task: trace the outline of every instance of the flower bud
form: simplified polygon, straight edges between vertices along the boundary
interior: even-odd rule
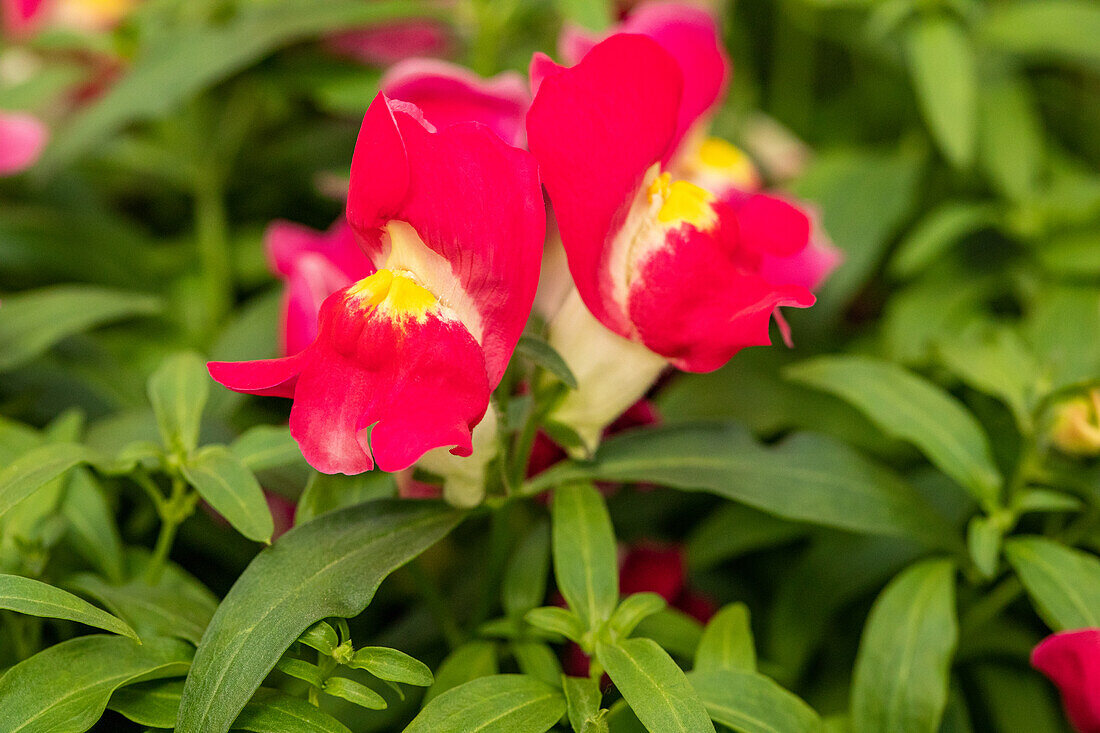
[[[1053,424],[1050,433],[1052,444],[1062,452],[1068,455],[1083,457],[1091,457],[1100,456],[1100,388],[1092,390],[1087,396],[1079,396],[1064,402],[1055,407]]]

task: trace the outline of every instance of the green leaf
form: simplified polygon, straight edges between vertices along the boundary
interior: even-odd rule
[[[406,729],[404,733],[437,733],[444,731],[451,733],[544,733],[552,728],[565,712],[565,701],[560,690],[525,675],[497,675],[476,679],[447,691],[430,701]]]
[[[675,608],[667,608],[642,620],[635,630],[635,636],[652,639],[671,654],[689,661],[695,655],[703,633],[703,626],[698,620]]]
[[[224,733],[242,707],[289,645],[310,625],[325,617],[354,617],[368,605],[379,585],[389,574],[444,537],[459,521],[462,515],[435,502],[398,502],[380,501],[334,511],[291,530],[274,545],[262,551],[239,578],[223,600],[202,639],[185,690],[177,729],[179,733]]]
[[[322,620],[309,627],[298,637],[298,641],[330,657],[340,641],[336,632],[327,622]]]
[[[551,374],[572,390],[577,388],[577,380],[562,356],[546,341],[530,334],[523,334],[517,344],[516,352]],[[599,3],[586,1],[584,4],[591,6]]]
[[[274,522],[262,489],[251,471],[225,446],[211,445],[201,449],[189,457],[182,467],[183,475],[205,500],[235,528],[250,539],[269,543],[274,530]]]
[[[301,659],[290,657],[285,657],[276,662],[275,669],[291,677],[303,681],[316,688],[321,688],[325,682],[324,673],[318,666]]]
[[[0,679],[0,699],[6,702],[0,709],[0,729],[8,733],[81,733],[91,727],[102,714],[113,692],[122,686],[141,681],[184,675],[192,655],[192,647],[182,642],[165,639],[147,639],[143,645],[123,637],[93,635],[74,638],[49,647],[8,670]]]
[[[549,526],[544,520],[533,527],[516,549],[508,563],[502,585],[502,601],[505,612],[510,616],[521,616],[528,611],[540,605],[546,597],[550,557],[550,531]]]
[[[63,590],[40,581],[15,575],[0,574],[0,608],[29,615],[74,621],[138,640],[138,636],[126,623],[114,616]]]
[[[610,617],[618,601],[618,572],[614,534],[606,507],[600,494],[591,484],[573,483],[555,489],[552,507],[552,541],[554,566],[557,585],[571,610],[576,613],[588,629],[596,629]]]
[[[1002,480],[991,455],[988,439],[977,420],[958,401],[935,385],[892,363],[864,356],[826,356],[802,362],[786,370],[786,375],[797,381],[837,395],[860,410],[886,433],[914,444],[923,451],[934,464],[983,501],[996,498]]]
[[[557,4],[561,13],[565,19],[590,31],[604,31],[611,26],[613,14],[612,3],[607,0],[557,0]]]
[[[596,732],[607,733],[607,722],[601,719],[600,713],[602,696],[598,682],[589,678],[573,677],[562,677],[562,685],[566,700],[568,718],[575,733]]]
[[[147,390],[149,399],[156,417],[159,431],[165,446],[170,450],[185,455],[194,450],[198,443],[203,410],[209,396],[210,379],[203,361],[198,355],[191,352],[184,352],[168,357],[149,378]]]
[[[767,677],[749,670],[714,669],[706,671],[694,671],[687,676],[713,721],[743,733],[816,733],[822,730],[822,722],[815,711],[802,700]]]
[[[117,321],[141,315],[152,315],[160,310],[160,301],[152,296],[90,286],[67,285],[45,288],[4,298],[3,309],[0,313],[0,371],[6,371],[22,365],[41,355],[62,339]]]
[[[991,8],[981,27],[982,34],[989,43],[1000,49],[1039,60],[1051,60],[1079,64],[1094,69],[1100,68],[1100,48],[1095,41],[1100,35],[1100,7],[1089,0],[1034,0],[1036,1],[998,5]]]
[[[52,140],[38,166],[44,170],[54,170],[89,150],[132,122],[164,117],[203,90],[227,78],[280,48],[341,29],[429,14],[423,6],[413,11],[405,0],[382,0],[365,4],[356,0],[334,0],[319,6],[312,0],[271,0],[263,3],[243,5],[229,20],[216,26],[193,24],[159,28],[154,40],[134,62],[126,74],[104,94],[77,114]]]
[[[586,630],[584,623],[577,614],[567,609],[552,606],[532,609],[526,613],[524,617],[527,623],[537,628],[561,635],[578,642],[583,637]]]
[[[233,723],[233,731],[248,731],[252,733],[350,733],[349,729],[339,721],[310,703],[277,690],[261,688],[241,712]]]
[[[922,113],[938,145],[947,159],[957,167],[966,168],[973,162],[977,133],[977,77],[975,53],[970,40],[959,22],[948,16],[933,15],[917,18],[905,28],[903,39],[910,75]]]
[[[154,728],[170,728],[174,727],[178,711],[179,703],[184,683],[182,679],[174,679],[139,684],[117,690],[111,697],[106,708],[120,714],[137,724]]]
[[[324,681],[322,689],[326,694],[346,700],[358,706],[369,709],[376,710],[386,709],[387,703],[383,697],[365,685],[343,677],[330,677]]]
[[[934,733],[938,730],[947,698],[950,667],[958,635],[955,605],[955,568],[948,560],[929,560],[915,564],[896,577],[876,600],[864,629],[854,672],[851,707],[853,733],[876,733],[890,730]]]
[[[526,675],[534,678],[556,687],[560,685],[562,674],[562,666],[556,654],[545,642],[529,640],[516,640],[511,643],[511,651],[521,672]]]
[[[978,570],[985,579],[991,579],[996,575],[1004,529],[1001,524],[990,517],[982,516],[975,516],[970,520],[967,530],[967,543],[970,556]]]
[[[916,274],[942,255],[951,247],[965,237],[993,225],[997,220],[997,209],[989,204],[967,202],[948,202],[926,214],[908,234],[898,247],[890,263],[891,273],[898,277],[907,278]]]
[[[93,460],[94,456],[86,447],[72,443],[52,443],[33,449],[7,465],[0,473],[0,517],[49,482],[65,473],[77,465]]]
[[[1018,575],[1039,615],[1050,628],[1056,631],[1100,627],[1100,559],[1090,554],[1064,546],[1053,540],[1039,537],[1020,537],[1008,540],[1005,544],[1006,557]]]
[[[651,639],[626,639],[612,645],[597,641],[596,657],[638,718],[651,733],[700,733],[714,730],[703,704],[682,671],[661,647]]]
[[[498,674],[499,669],[496,645],[490,641],[474,640],[459,646],[446,657],[435,672],[435,681],[425,696],[424,704],[428,703],[440,694],[472,680]]]
[[[77,468],[72,474],[60,509],[67,521],[71,548],[96,568],[98,572],[113,582],[122,582],[124,570],[124,559],[121,540],[112,509],[108,504],[100,485],[91,472],[84,468]]]
[[[1013,507],[1020,514],[1036,512],[1041,513],[1070,512],[1080,511],[1083,507],[1081,500],[1074,496],[1056,491],[1044,489],[1026,489],[1014,498]]]
[[[1009,199],[1020,201],[1028,199],[1038,186],[1045,151],[1042,122],[1037,113],[1030,88],[1022,78],[1005,73],[983,80],[979,95],[979,162],[985,174],[997,190]]]
[[[643,620],[665,609],[667,604],[663,597],[653,592],[638,592],[630,595],[623,599],[612,615],[608,625],[618,636],[628,637]]]
[[[413,657],[398,650],[384,647],[365,647],[356,651],[351,662],[348,666],[365,670],[382,680],[424,687],[430,686],[433,682],[433,676],[430,669],[423,663]]]
[[[280,427],[262,425],[246,430],[229,448],[246,468],[254,472],[262,471],[289,466],[305,465],[300,449],[286,426]]]
[[[311,475],[304,491],[299,499],[295,516],[296,525],[305,523],[316,517],[328,512],[373,500],[396,497],[397,493],[394,475],[376,470],[352,476],[337,474],[323,474],[316,471]]]
[[[694,672],[708,672],[718,670],[728,670],[752,672],[756,670],[756,656],[748,608],[742,603],[734,603],[721,608],[707,623],[695,654]]]
[[[707,570],[748,553],[786,544],[805,535],[809,529],[804,525],[783,520],[738,503],[728,502],[709,513],[693,530],[688,536],[685,543],[688,564],[693,571]]]
[[[1031,412],[1037,386],[1040,379],[1040,369],[1034,356],[1017,331],[1007,326],[990,325],[983,328],[970,329],[955,338],[941,341],[937,345],[937,351],[941,362],[971,388],[1000,399],[1011,409],[1021,429],[1029,430],[1032,424]]]
[[[143,639],[150,636],[178,637],[197,645],[217,606],[217,600],[209,590],[186,572],[171,564],[167,565],[156,585],[148,585],[141,571],[144,563],[136,563],[131,569],[132,579],[120,585],[114,585],[91,573],[82,573],[66,578],[62,584],[75,591],[93,598],[131,625]]]
[[[887,469],[869,461],[844,444],[822,436],[798,433],[770,449],[759,445],[743,427],[730,423],[685,424],[632,431],[604,442],[591,462],[565,461],[538,475],[526,486],[529,492],[575,480],[652,483],[679,489],[707,491],[746,504],[781,517],[858,532],[915,537],[931,544],[957,544],[955,533],[916,492]]]

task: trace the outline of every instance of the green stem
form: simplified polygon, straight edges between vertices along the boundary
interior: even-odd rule
[[[178,527],[188,513],[183,511],[183,507],[186,502],[187,486],[181,479],[174,477],[171,496],[167,501],[162,500],[158,509],[161,519],[161,525],[153,552],[146,570],[146,582],[150,585],[155,585],[159,580],[173,544]]]
[[[229,311],[232,303],[233,283],[228,243],[227,224],[223,186],[217,175],[205,175],[197,183],[194,195],[196,239],[204,282],[207,321],[210,331],[214,330]]]

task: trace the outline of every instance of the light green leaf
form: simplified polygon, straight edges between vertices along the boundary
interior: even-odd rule
[[[1007,326],[988,325],[982,328],[970,329],[954,338],[941,341],[937,344],[937,352],[942,363],[972,388],[1000,399],[1011,409],[1021,429],[1028,430],[1032,424],[1031,410],[1040,378],[1040,370],[1035,358],[1017,331]]]
[[[251,471],[225,446],[211,445],[201,449],[189,457],[182,467],[184,476],[200,495],[236,529],[251,540],[269,542],[274,530],[274,522],[262,489]]]
[[[708,513],[688,536],[685,543],[688,565],[695,571],[707,570],[748,553],[786,544],[805,535],[809,528],[802,524],[787,521],[738,503],[729,502]]]
[[[530,492],[576,480],[652,483],[684,490],[703,490],[746,504],[781,517],[858,532],[916,537],[930,544],[951,545],[958,542],[954,532],[915,491],[887,469],[869,461],[844,444],[822,436],[798,433],[772,448],[761,447],[743,427],[730,423],[685,424],[632,431],[604,442],[591,462],[562,462],[532,479],[525,489]]]
[[[815,711],[802,700],[767,677],[748,670],[714,669],[707,671],[693,671],[688,678],[714,721],[741,733],[817,733],[822,730],[822,722]]]
[[[990,517],[982,516],[975,516],[970,520],[967,530],[967,543],[970,556],[983,578],[991,579],[996,575],[1004,529],[999,523]]]
[[[230,449],[246,468],[254,472],[258,472],[287,466],[306,465],[296,442],[290,434],[288,427],[261,425],[248,430],[232,443]]]
[[[904,30],[903,38],[909,71],[921,110],[934,138],[948,160],[957,167],[966,168],[973,162],[977,133],[977,76],[975,52],[965,30],[957,20],[939,14],[915,18]]]
[[[435,681],[425,696],[424,704],[447,691],[472,680],[498,674],[499,670],[496,644],[489,641],[473,640],[453,650],[443,661],[435,672]]]
[[[642,620],[635,630],[635,636],[653,640],[670,653],[686,660],[691,660],[694,656],[702,637],[703,626],[698,620],[675,608],[667,608]]]
[[[74,621],[138,640],[137,634],[123,621],[64,590],[40,581],[15,575],[0,574],[0,608],[29,615]]]
[[[324,681],[322,689],[326,694],[346,700],[358,706],[373,710],[382,710],[387,708],[387,702],[383,697],[365,685],[343,677],[330,677]]]
[[[953,201],[943,204],[926,214],[908,234],[898,247],[890,263],[891,273],[898,277],[907,278],[914,275],[940,256],[959,241],[969,235],[993,225],[997,220],[997,209],[989,204]]]
[[[276,662],[275,669],[291,677],[303,681],[316,688],[321,688],[324,683],[324,674],[319,666],[297,658],[285,657]]]
[[[665,609],[667,604],[663,597],[653,592],[638,592],[630,595],[623,599],[613,613],[608,625],[617,636],[626,637],[631,635],[638,625],[645,619]]]
[[[547,522],[541,522],[533,527],[516,549],[507,566],[502,584],[502,601],[505,612],[510,616],[521,616],[528,611],[540,605],[546,597],[550,557],[550,530]]]
[[[111,697],[106,708],[120,714],[137,724],[154,728],[174,728],[184,682],[181,678],[139,684],[117,690]]]
[[[661,647],[651,639],[626,639],[612,645],[597,641],[596,657],[638,718],[651,733],[701,733],[714,730],[703,704],[682,671]]]
[[[276,690],[261,688],[234,721],[232,730],[254,733],[351,733],[347,727],[333,717],[306,701]]]
[[[0,473],[0,517],[49,482],[65,473],[77,465],[94,460],[94,455],[86,447],[72,443],[52,443],[31,450],[9,464]]]
[[[695,654],[694,671],[701,672],[708,672],[716,670],[730,670],[752,672],[756,670],[756,656],[748,608],[742,603],[734,603],[721,608],[707,623]]]
[[[977,420],[958,401],[935,385],[892,363],[864,356],[826,356],[802,362],[785,370],[790,378],[836,395],[858,408],[888,434],[910,442],[922,450],[935,465],[983,500],[995,499],[1003,480],[992,458],[988,439]]]
[[[1067,547],[1053,540],[1039,537],[1018,537],[1005,542],[1005,555],[1020,579],[1039,615],[1050,628],[1056,631],[1100,627],[1100,559],[1088,553]]]
[[[534,678],[556,687],[560,686],[562,675],[562,666],[557,656],[548,644],[544,642],[531,640],[514,640],[511,645],[511,651],[521,672],[526,675]]]
[[[521,733],[544,733],[552,728],[565,712],[565,701],[561,691],[533,678],[523,675],[496,675],[476,679],[447,691],[430,701],[406,729],[405,733]]]
[[[615,541],[610,519],[602,497],[591,484],[573,483],[555,489],[552,507],[552,541],[555,575],[558,587],[570,608],[589,629],[596,629],[611,616],[618,602],[618,572]]]
[[[612,23],[613,12],[612,3],[608,0],[556,0],[561,13],[566,20],[591,31],[603,31],[609,28]]]
[[[160,300],[147,295],[83,285],[56,286],[5,297],[0,315],[0,371],[6,371],[22,365],[39,356],[64,338],[113,322],[136,316],[154,314],[160,310]]]
[[[915,564],[896,577],[876,600],[864,629],[855,668],[851,704],[853,733],[878,733],[882,731],[903,731],[935,733],[938,729],[947,699],[950,668],[958,634],[955,604],[955,568],[948,560],[929,560]]]
[[[430,669],[423,663],[413,657],[398,650],[384,647],[365,647],[356,651],[351,662],[348,666],[365,670],[382,680],[426,687],[433,683],[433,676]]]
[[[606,722],[600,715],[602,696],[598,682],[589,678],[573,677],[562,677],[562,685],[566,700],[568,718],[575,733],[607,733],[608,727]]]
[[[530,334],[523,334],[516,346],[516,353],[528,359],[555,377],[571,389],[577,389],[577,380],[562,356],[547,342]],[[598,3],[585,1],[586,5],[595,5]]]
[[[1089,0],[1035,0],[1031,2],[999,4],[991,8],[981,27],[982,36],[992,45],[1008,52],[1039,60],[1053,60],[1084,65],[1093,69],[1100,68],[1100,46],[1095,42],[1100,35],[1100,7]]]
[[[1009,199],[1020,201],[1028,199],[1036,189],[1042,169],[1045,147],[1042,122],[1037,113],[1030,88],[1023,79],[1004,72],[983,80],[979,95],[979,162],[985,174],[997,190]]]
[[[188,676],[177,729],[179,733],[224,733],[254,691],[290,644],[310,625],[325,617],[353,617],[363,611],[384,578],[447,534],[463,516],[437,503],[379,501],[335,511],[292,529],[274,545],[262,551],[239,578],[219,607],[196,652],[194,674]]]
[[[336,632],[327,622],[322,620],[312,625],[298,637],[298,641],[330,657],[340,641]]]
[[[397,494],[396,485],[393,474],[376,470],[352,476],[333,474],[312,473],[298,502],[295,518],[296,525],[302,524],[324,513],[370,501],[386,498],[394,498]]]
[[[146,680],[179,676],[185,673],[191,660],[192,648],[183,642],[165,639],[147,639],[142,645],[124,637],[92,635],[74,638],[49,647],[8,670],[0,679],[0,700],[6,701],[0,708],[0,729],[8,733],[81,733],[91,727],[102,714],[113,692],[122,686]]]
[[[586,630],[584,623],[574,612],[563,608],[550,606],[532,609],[526,613],[524,617],[527,623],[537,628],[557,634],[578,642],[583,637]]]
[[[124,570],[124,560],[121,540],[115,521],[114,513],[108,504],[101,487],[91,472],[84,468],[77,468],[72,474],[60,509],[67,521],[71,548],[82,556],[111,582],[122,582]]]
[[[156,417],[159,431],[165,446],[170,450],[184,455],[194,450],[198,443],[203,410],[209,395],[210,378],[203,361],[198,355],[191,352],[183,352],[168,357],[149,378],[147,389],[149,399]]]

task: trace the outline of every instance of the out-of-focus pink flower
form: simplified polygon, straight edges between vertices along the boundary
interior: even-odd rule
[[[1046,638],[1034,649],[1031,658],[1032,665],[1050,679],[1059,689],[1068,718],[1079,733],[1100,733],[1100,629],[1083,629],[1055,634]]]
[[[265,497],[273,519],[274,526],[272,541],[276,540],[283,534],[293,527],[296,508],[295,503],[279,494],[265,490]]]
[[[486,413],[490,392],[499,383],[530,312],[538,274],[545,215],[535,162],[527,152],[509,146],[480,124],[458,124],[436,131],[412,104],[388,100],[380,93],[367,111],[352,160],[347,218],[377,271],[326,298],[320,310],[318,337],[305,351],[280,359],[235,363],[213,362],[208,366],[215,380],[236,391],[293,398],[289,427],[309,463],[322,472],[356,474],[375,467],[392,472],[408,468],[429,449],[446,446],[455,456],[468,456],[473,450],[471,432]]]
[[[385,66],[413,57],[440,57],[448,55],[452,47],[452,40],[446,26],[430,20],[414,19],[339,33],[326,39],[326,46],[333,53],[368,65]]]
[[[342,217],[325,233],[287,221],[275,221],[267,228],[264,238],[265,249],[273,272],[283,277],[286,282],[282,343],[284,355],[296,354],[308,347],[316,338],[318,330],[318,316],[323,302],[331,294],[371,274],[375,268],[358,244],[351,228]]]
[[[475,121],[485,124],[507,143],[520,147],[525,145],[524,119],[531,99],[525,80],[516,72],[504,72],[486,80],[466,68],[436,59],[414,58],[398,63],[386,72],[382,79],[381,90],[388,98],[410,102],[420,108],[428,122],[439,128],[460,122]]]
[[[35,163],[44,148],[49,136],[46,126],[36,118],[31,115],[23,113],[0,112],[0,176],[12,175],[25,170]]]
[[[26,35],[45,25],[50,25],[86,31],[99,31],[115,27],[133,8],[139,0],[0,0],[5,29],[8,34],[19,36]]]
[[[689,589],[687,582],[686,562],[682,547],[672,544],[644,542],[632,546],[620,555],[619,580],[620,592],[622,596],[643,592],[657,593],[672,607],[689,615],[704,624],[717,612],[717,606],[708,598]],[[577,645],[571,643],[566,649],[563,661],[564,672],[573,676],[588,676],[589,659]]]

